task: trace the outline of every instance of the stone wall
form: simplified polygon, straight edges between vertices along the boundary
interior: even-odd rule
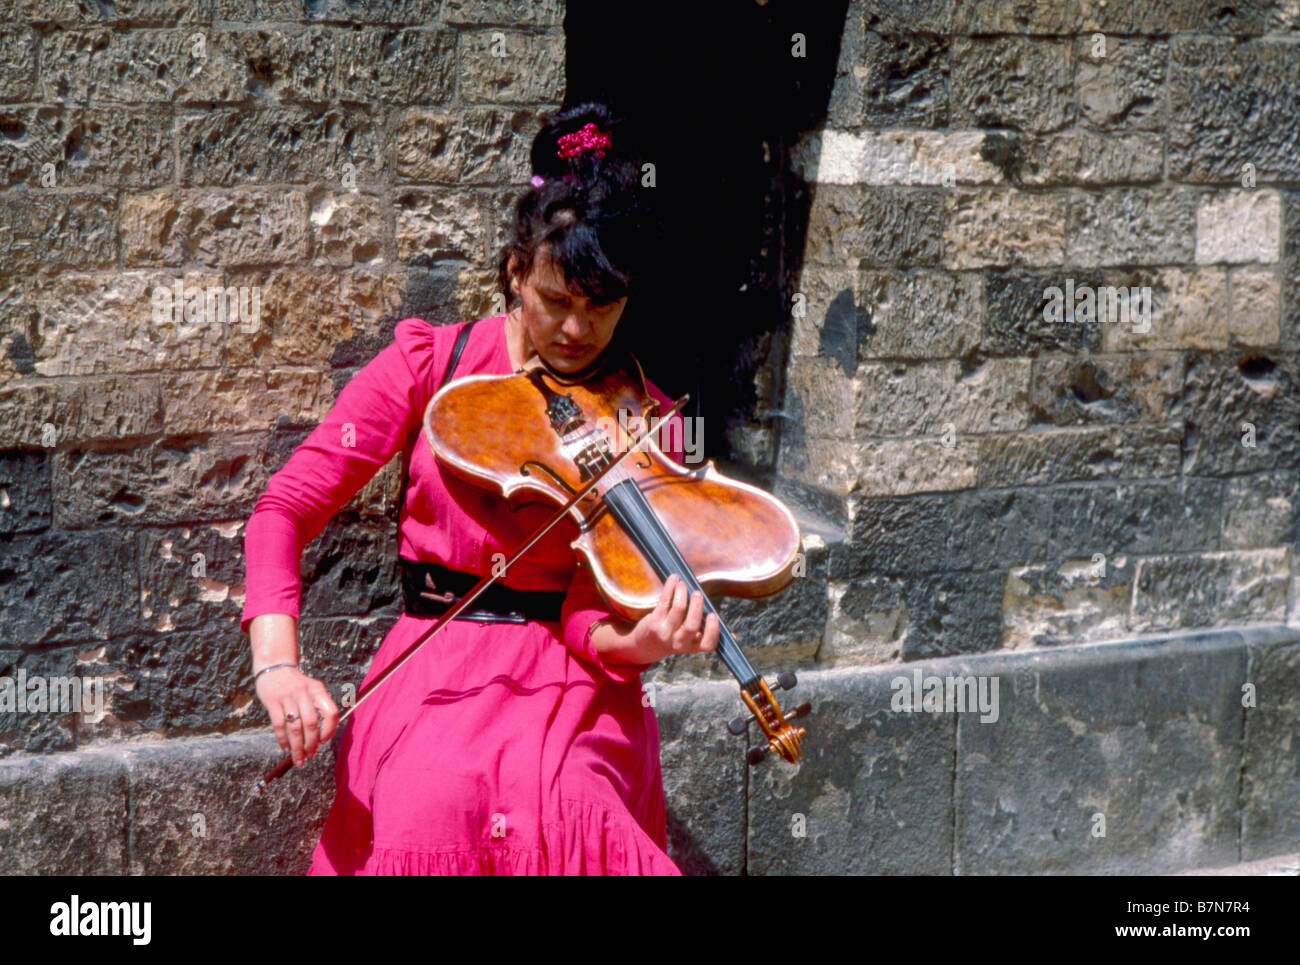
[[[827,518],[835,545],[827,567],[831,616],[817,658],[839,664],[1094,642],[1187,629],[1299,622],[1296,494],[1300,476],[1300,126],[1300,13],[1294,3],[1250,3],[1223,10],[1201,3],[879,2],[851,4],[827,123],[799,144],[795,162],[811,186],[809,237],[799,278],[779,466],[783,494]],[[1105,288],[1149,291],[1149,316],[1101,319],[1068,312],[1070,294]]]
[[[802,765],[771,762],[749,773],[724,721],[739,711],[734,684],[711,659],[667,660],[644,675],[661,717],[672,856],[690,873],[962,873],[1175,870],[1300,850],[1294,747],[1300,746],[1297,471],[1300,467],[1300,175],[1300,11],[1294,3],[865,1],[849,3],[825,125],[799,142],[791,164],[804,183],[777,204],[807,208],[806,245],[791,253],[793,305],[759,395],[779,393],[776,489],[797,510],[806,531],[804,576],[772,602],[726,601],[722,608],[759,669],[796,669],[812,709]],[[247,641],[240,633],[243,525],[263,485],[405,315],[446,322],[493,313],[491,264],[540,113],[565,97],[563,3],[492,0],[140,0],[107,7],[61,0],[20,0],[0,33],[0,674],[108,679],[105,714],[0,713],[0,854],[8,873],[300,873],[330,802],[332,750],[256,801],[241,794],[279,754],[248,679]],[[390,464],[304,553],[303,666],[335,690],[356,682],[398,609],[392,565],[397,477]],[[1049,288],[1150,287],[1150,326],[1045,317]],[[913,676],[999,680],[998,717],[898,708],[898,682]],[[178,283],[182,295],[218,286],[260,297],[252,320],[162,310]]]
[[[0,29],[0,666],[6,675],[104,675],[112,678],[105,716],[0,713],[0,752],[69,750],[96,739],[217,732],[266,726],[247,679],[247,640],[237,627],[243,594],[242,527],[267,480],[331,404],[339,388],[390,339],[394,322],[411,314],[444,323],[494,313],[495,259],[516,190],[530,175],[527,153],[541,113],[563,99],[563,4],[419,0],[307,3],[267,0],[93,4],[34,0],[19,4]],[[397,610],[393,556],[398,468],[396,460],[355,498],[306,554],[302,643],[306,665],[333,685],[354,683]],[[242,292],[243,316],[221,315],[227,288]]]

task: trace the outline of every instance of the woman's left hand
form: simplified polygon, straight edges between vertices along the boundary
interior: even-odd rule
[[[634,624],[632,635],[633,648],[645,659],[638,662],[651,663],[671,654],[715,651],[719,640],[720,630],[717,616],[711,613],[703,617],[703,594],[697,591],[688,595],[686,586],[678,575],[672,573],[665,582],[656,608]]]

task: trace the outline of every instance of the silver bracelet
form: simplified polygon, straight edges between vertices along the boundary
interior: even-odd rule
[[[272,665],[264,668],[256,673],[253,678],[253,683],[255,684],[258,678],[263,674],[271,670],[289,667],[298,667],[298,663],[287,662]]]

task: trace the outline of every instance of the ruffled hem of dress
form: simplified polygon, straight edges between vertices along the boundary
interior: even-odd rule
[[[620,875],[681,876],[679,868],[632,818],[620,816],[600,802],[562,801],[560,821],[546,824],[542,848],[513,848],[506,844],[433,851],[374,848],[358,873],[379,876],[440,875],[456,876],[555,875]],[[330,873],[318,868],[319,857],[309,874]]]

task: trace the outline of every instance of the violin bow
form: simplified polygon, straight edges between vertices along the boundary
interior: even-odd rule
[[[495,581],[506,574],[511,566],[523,556],[561,519],[596,487],[604,477],[651,436],[673,415],[679,412],[689,400],[689,393],[679,398],[656,425],[629,439],[627,448],[590,479],[586,484],[543,525],[501,566],[494,566],[491,574],[485,576],[404,651],[374,680],[360,691],[353,702],[340,716],[335,735],[354,711],[439,631],[468,607]],[[293,766],[292,755],[286,755],[279,763],[269,770],[251,791],[251,796],[260,796],[269,784],[290,771]]]

